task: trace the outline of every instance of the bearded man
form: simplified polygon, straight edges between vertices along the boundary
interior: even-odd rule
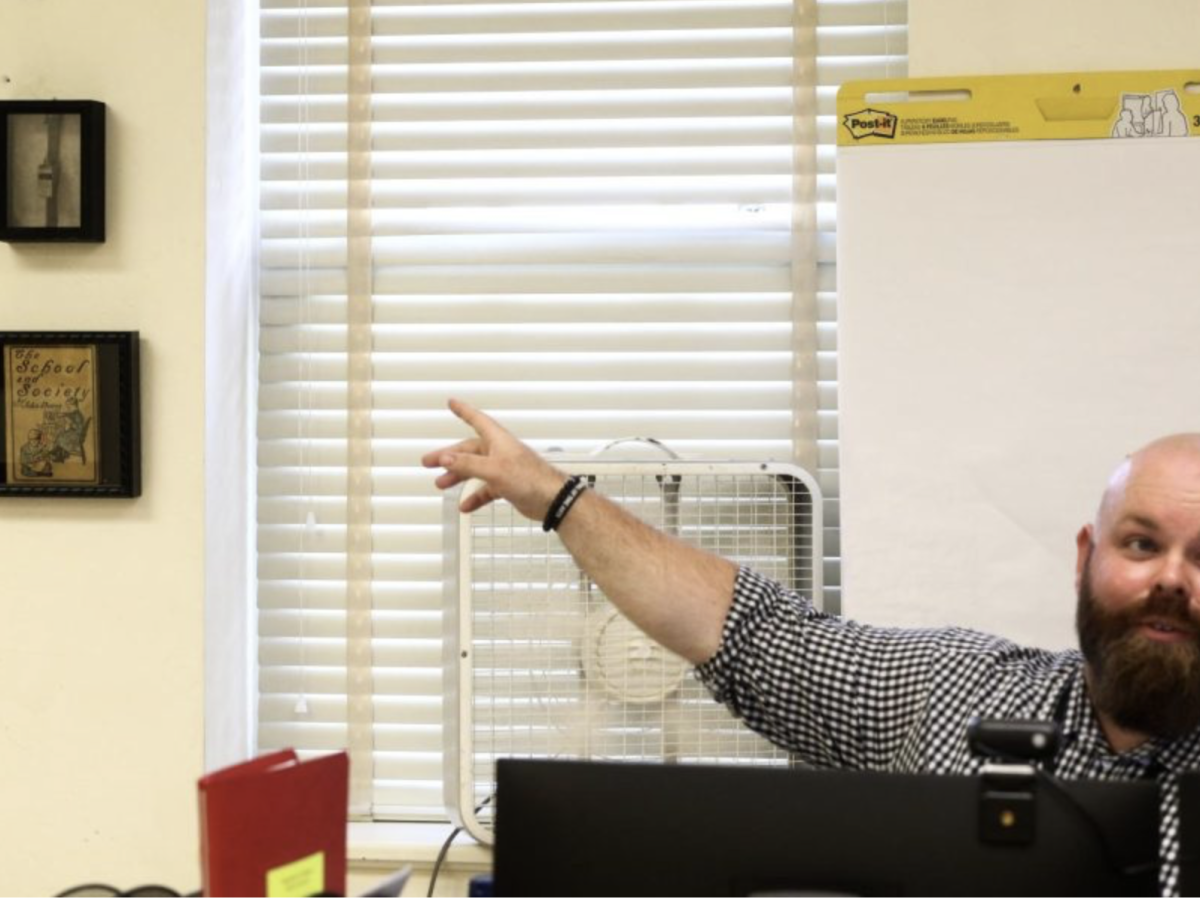
[[[917,773],[977,774],[984,762],[969,750],[965,729],[972,718],[1053,720],[1060,727],[1060,747],[1043,768],[1061,778],[1158,779],[1162,788],[1160,885],[1165,895],[1177,895],[1179,872],[1179,775],[1200,763],[1200,434],[1178,434],[1154,442],[1126,459],[1108,483],[1095,520],[1077,535],[1077,619],[1081,651],[1048,652],[969,630],[879,628],[818,612],[807,599],[756,573],[658,532],[546,462],[492,419],[464,403],[451,400],[450,409],[476,431],[474,437],[424,456],[424,465],[446,469],[434,482],[443,489],[477,477],[484,487],[464,497],[462,510],[469,513],[500,497],[558,534],[579,565],[622,612],[652,637],[697,665],[697,674],[717,698],[755,730],[817,767]]]

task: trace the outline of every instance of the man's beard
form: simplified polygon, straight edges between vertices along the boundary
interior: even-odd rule
[[[1080,644],[1091,673],[1090,689],[1094,704],[1120,727],[1145,735],[1171,738],[1185,734],[1200,726],[1200,623],[1191,617],[1186,596],[1157,589],[1142,603],[1116,611],[1109,611],[1097,601],[1091,586],[1091,554],[1090,550],[1079,583],[1076,623]],[[1155,641],[1138,632],[1139,623],[1151,614],[1186,628],[1190,636],[1187,640],[1169,643]]]

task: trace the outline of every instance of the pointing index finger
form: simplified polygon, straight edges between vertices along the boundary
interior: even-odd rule
[[[452,412],[485,439],[490,439],[499,431],[503,430],[497,422],[485,413],[465,402],[457,399],[451,399],[448,406]]]

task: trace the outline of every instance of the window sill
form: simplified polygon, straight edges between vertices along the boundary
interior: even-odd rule
[[[436,859],[443,844],[453,828],[451,824],[386,822],[350,822],[348,829],[348,857],[351,862],[376,863],[411,863],[417,865],[431,865]],[[458,835],[447,854],[446,862],[466,868],[477,868],[481,871],[491,870],[492,852],[490,847],[481,845],[465,832]]]

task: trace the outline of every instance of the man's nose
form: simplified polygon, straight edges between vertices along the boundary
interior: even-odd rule
[[[1169,553],[1164,555],[1156,577],[1156,585],[1160,591],[1173,593],[1190,598],[1191,590],[1187,561],[1181,554]]]

